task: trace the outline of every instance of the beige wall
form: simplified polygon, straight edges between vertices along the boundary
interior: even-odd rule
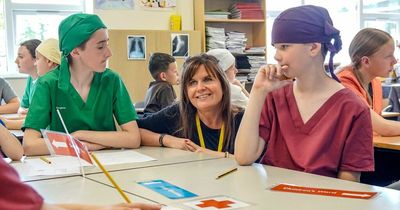
[[[193,0],[176,0],[177,4],[176,8],[170,9],[144,9],[136,4],[134,10],[94,10],[94,13],[99,15],[105,23],[109,29],[116,29],[139,30],[169,30],[169,21],[170,15],[175,14],[181,15],[182,23],[182,30],[194,30],[193,4]]]

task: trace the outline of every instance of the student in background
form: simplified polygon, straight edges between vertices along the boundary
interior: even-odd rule
[[[20,101],[14,90],[6,80],[2,78],[0,78],[0,102],[1,104],[4,99],[5,104],[1,105],[0,106],[0,114],[4,114],[17,113],[18,109],[20,105]]]
[[[151,82],[147,91],[144,102],[144,112],[145,114],[157,112],[166,107],[172,104],[176,99],[176,94],[173,88],[173,85],[179,85],[179,75],[175,58],[168,54],[162,53],[155,53],[151,55],[149,62],[149,70],[151,74],[155,81]]]
[[[286,9],[275,19],[272,30],[272,43],[276,49],[275,58],[279,64],[265,66],[260,69],[255,79],[249,99],[249,104],[246,110],[236,138],[235,153],[236,159],[240,165],[250,165],[265,151],[262,161],[264,164],[349,180],[359,181],[361,171],[374,171],[372,135],[372,129],[368,107],[363,104],[354,93],[340,84],[333,72],[333,57],[341,48],[340,32],[332,26],[332,21],[327,10],[321,7],[309,5]],[[328,50],[330,54],[329,68],[331,77],[324,71],[324,59]],[[284,75],[289,78],[295,78],[295,81],[279,80]]]
[[[49,38],[41,43],[37,48],[36,51],[36,64],[37,72],[39,77],[43,76],[51,70],[59,66],[60,64],[61,54],[59,48],[59,42],[58,40],[53,38]]]
[[[28,76],[24,94],[21,101],[21,106],[18,112],[22,114],[26,114],[33,97],[33,93],[34,93],[38,76],[35,64],[36,54],[35,55],[36,48],[40,45],[41,41],[37,39],[33,39],[22,42],[18,50],[18,55],[15,62],[18,66],[19,72],[24,74],[28,74]]]
[[[61,64],[55,69],[41,77],[38,82],[33,100],[23,127],[25,130],[23,143],[25,154],[32,155],[50,154],[41,135],[40,130],[49,127],[50,130],[65,132],[64,128],[57,112],[58,110],[61,114],[69,133],[74,137],[80,140],[91,150],[97,150],[109,147],[116,148],[136,148],[140,146],[140,134],[136,122],[137,116],[125,86],[120,77],[114,72],[106,67],[107,61],[112,54],[108,45],[109,38],[106,27],[97,15],[87,14],[75,14],[66,18],[60,23],[59,32],[60,49],[62,53]],[[120,131],[116,130],[114,118],[121,127]]]
[[[57,39],[50,38],[46,40],[39,44],[39,45],[36,49],[36,60],[35,64],[37,71],[37,76],[42,76],[59,65],[60,63],[60,57],[61,57],[58,45],[59,44]],[[22,125],[25,120],[25,115],[20,115],[22,116],[14,118],[10,118],[0,117],[0,118],[8,129],[13,129],[17,130],[21,129]],[[22,110],[27,111],[35,90],[35,82],[28,78],[28,83],[34,84],[33,86],[27,85],[24,96],[23,102],[26,105],[20,105],[23,106]]]
[[[238,71],[236,68],[235,63],[235,57],[226,49],[213,49],[209,51],[206,53],[217,58],[219,66],[220,66],[227,76],[227,78],[230,83],[231,97],[232,105],[245,109],[247,107],[249,94],[245,88],[240,82],[240,81],[236,79],[236,75]]]
[[[8,157],[13,160],[20,160],[22,157],[24,152],[21,144],[18,139],[13,136],[4,125],[0,124],[0,148],[1,152]]]
[[[130,209],[135,210],[161,210],[161,205],[145,204],[141,203],[125,204],[121,204],[105,206],[96,205],[80,204],[51,204],[45,203],[43,198],[32,188],[28,185],[21,182],[16,171],[12,167],[8,165],[2,160],[0,160],[0,182],[2,183],[2,187],[0,189],[0,205],[2,209],[15,209],[46,210],[51,210],[55,209],[60,210],[76,209],[97,210],[126,210]]]
[[[370,107],[370,111],[373,130],[378,134],[384,136],[396,136],[400,135],[400,122],[385,119],[381,116],[383,100],[381,82],[377,77],[388,77],[393,70],[394,66],[397,62],[394,56],[395,45],[393,39],[389,33],[375,28],[366,28],[359,31],[353,39],[349,47],[349,53],[351,58],[352,64],[342,69],[338,74],[338,76],[344,86],[348,88],[358,95],[362,100],[366,104]]]
[[[145,118],[138,120],[143,145],[152,146],[163,146],[198,152],[203,152],[223,157],[227,156],[234,153],[234,140],[243,112],[238,112],[233,110],[231,105],[229,83],[223,71],[218,65],[218,61],[212,56],[205,54],[188,58],[183,65],[181,80],[181,95],[182,99],[179,102]]]

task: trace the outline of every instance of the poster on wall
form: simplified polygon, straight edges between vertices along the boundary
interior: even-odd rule
[[[143,35],[128,35],[127,40],[127,54],[128,60],[142,60],[146,59],[146,37]]]
[[[134,9],[134,0],[94,0],[94,7],[95,9],[104,10],[108,10],[125,9]]]
[[[177,34],[173,33],[172,35],[171,33],[171,45],[172,53],[171,51],[172,56],[177,57],[188,57],[189,55],[189,34]]]
[[[171,10],[171,9],[176,7],[176,0],[136,0],[138,5],[145,9],[156,10]]]

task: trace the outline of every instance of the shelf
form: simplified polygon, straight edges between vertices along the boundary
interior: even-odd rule
[[[266,21],[262,19],[205,19],[205,22],[212,22],[229,23],[263,23]]]

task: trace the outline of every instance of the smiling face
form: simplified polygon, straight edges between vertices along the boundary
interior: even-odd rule
[[[191,103],[196,109],[200,111],[204,111],[212,109],[220,109],[220,106],[223,94],[220,81],[214,76],[208,73],[204,65],[200,65],[196,72],[186,86],[187,90],[188,97]]]
[[[20,46],[18,49],[18,54],[16,59],[15,62],[17,65],[20,73],[29,74],[31,73],[29,72],[35,71],[35,59],[29,52],[29,51],[26,46]]]
[[[83,49],[79,48],[79,47],[74,49],[79,56],[73,56],[81,62],[86,68],[91,70],[95,72],[102,72],[105,70],[108,60],[112,55],[111,51],[108,45],[108,41],[109,39],[108,34],[106,29],[100,29],[93,33],[89,39],[84,45]],[[73,54],[75,53],[70,53]]]

